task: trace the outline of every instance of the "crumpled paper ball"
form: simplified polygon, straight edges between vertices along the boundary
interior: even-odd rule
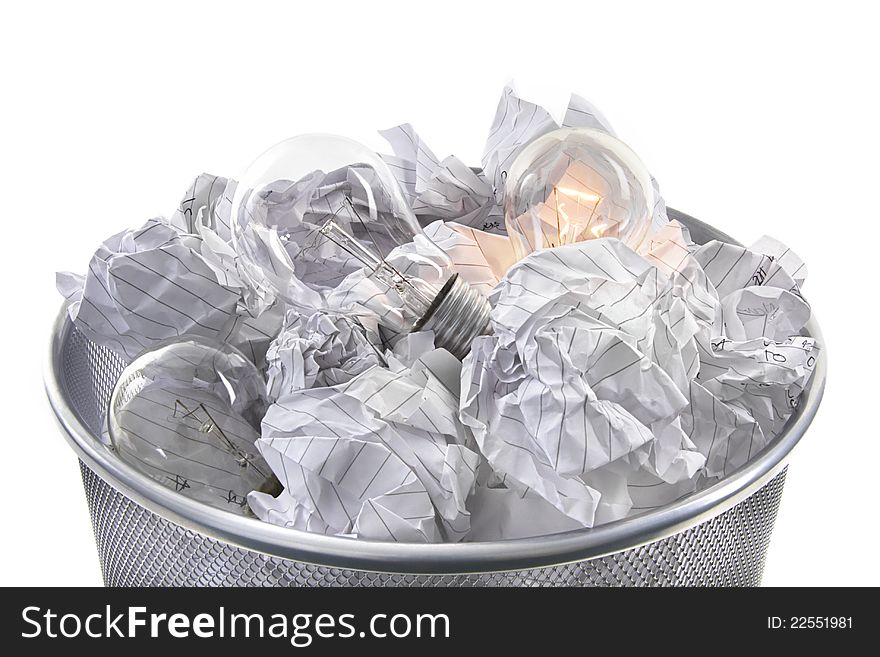
[[[479,459],[478,455],[464,444],[469,434],[456,418],[458,399],[447,383],[459,373],[460,363],[444,350],[433,350],[397,372],[376,365],[340,385],[294,391],[279,398],[267,411],[258,448],[285,488],[278,498],[254,491],[248,499],[252,510],[265,521],[298,529],[384,541],[431,542],[463,540],[470,528],[470,514],[465,504],[472,488]],[[453,375],[443,371],[452,367]]]
[[[693,337],[680,329],[699,326],[695,314],[672,282],[618,240],[601,239],[533,253],[512,267],[492,294],[494,335],[478,338],[463,366],[462,419],[473,431],[481,451],[497,474],[504,475],[507,487],[534,491],[562,512],[585,526],[626,515],[630,506],[625,494],[627,472],[648,465],[655,436],[671,430],[674,447],[672,456],[684,464],[677,476],[692,476],[704,461],[679,428],[672,426],[689,401],[675,380],[658,361],[666,361],[674,374],[679,370],[681,345]],[[671,321],[672,308],[676,308],[682,319]],[[610,487],[616,494],[604,496],[601,489]],[[658,337],[667,344],[658,350]]]
[[[287,313],[280,331],[268,348],[267,390],[270,400],[275,400],[299,390],[316,387],[326,387],[345,383],[372,367],[384,363],[363,327],[347,316],[332,313],[318,312],[305,316],[291,308]]]
[[[801,298],[800,287],[806,272],[800,260],[790,249],[766,236],[749,248],[716,241],[694,248],[694,257],[715,287],[719,300],[714,324],[699,336],[700,370],[691,383],[691,405],[682,415],[682,425],[708,459],[704,474],[712,481],[729,474],[749,461],[780,431],[796,407],[800,395],[810,378],[821,348],[814,339],[799,335],[811,315],[810,306]]]
[[[250,356],[259,368],[265,365],[264,357],[269,344],[280,327],[283,316],[283,305],[270,299],[256,300],[236,264],[237,258],[229,243],[208,226],[228,226],[228,213],[224,221],[217,194],[227,193],[231,181],[203,173],[194,181],[171,220],[156,218],[149,220],[140,229],[123,231],[105,241],[92,256],[86,276],[65,272],[56,276],[57,287],[66,299],[69,316],[79,330],[96,343],[103,345],[129,360],[163,340],[186,334],[200,335],[231,344]]]

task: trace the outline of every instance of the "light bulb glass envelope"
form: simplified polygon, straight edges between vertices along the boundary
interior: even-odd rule
[[[124,369],[111,395],[106,425],[110,441],[122,460],[184,495],[237,514],[250,514],[245,499],[252,490],[273,491],[278,487],[277,480],[258,451],[255,443],[260,436],[260,423],[267,406],[264,380],[255,366],[239,350],[214,340],[197,336],[183,336],[162,343],[143,353]]]
[[[505,179],[504,206],[506,227],[519,258],[538,249],[564,245],[602,237],[616,237],[637,250],[648,233],[655,203],[655,195],[650,175],[638,157],[628,146],[608,133],[588,128],[560,128],[544,135],[525,146],[515,159]]]
[[[434,244],[423,232],[398,183],[387,164],[374,152],[349,138],[324,134],[306,134],[283,141],[265,152],[247,169],[234,194],[231,217],[234,245],[254,286],[282,299],[296,307],[315,310],[326,309],[343,312],[347,309],[333,305],[341,300],[332,293],[350,275],[362,270],[366,282],[377,293],[368,295],[380,324],[397,332],[429,329],[435,332],[435,343],[461,357],[469,348],[471,338],[484,331],[488,322],[488,302],[458,277],[447,254]],[[398,247],[415,243],[401,252]]]

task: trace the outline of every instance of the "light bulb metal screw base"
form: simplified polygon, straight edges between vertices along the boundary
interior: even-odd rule
[[[480,335],[488,335],[492,333],[490,318],[491,306],[486,298],[455,273],[446,282],[426,313],[414,326],[413,331],[430,330],[434,333],[436,347],[445,349],[461,360],[469,353],[472,341]]]

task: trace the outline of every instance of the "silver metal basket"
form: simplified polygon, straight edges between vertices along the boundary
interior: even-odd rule
[[[825,362],[821,359],[798,407],[783,432],[750,463],[712,487],[663,508],[599,527],[537,538],[493,542],[431,545],[384,543],[318,535],[272,525],[217,509],[177,494],[119,460],[98,438],[110,394],[124,363],[117,355],[92,343],[71,324],[62,311],[54,328],[45,378],[48,397],[65,436],[78,455],[105,583],[111,585],[320,586],[355,585],[396,586],[586,586],[759,585],[784,483],[788,457],[817,412],[825,382]],[[688,216],[670,209],[669,216],[687,224],[696,243],[717,239],[734,242],[732,238]],[[810,335],[822,339],[813,319],[807,326]]]

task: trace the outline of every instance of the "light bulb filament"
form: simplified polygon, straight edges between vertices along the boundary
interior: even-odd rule
[[[604,222],[593,225],[599,205],[603,202],[604,197],[595,193],[567,187],[554,186],[553,190],[558,243],[564,245],[573,243],[582,239],[582,234],[588,230],[592,233],[592,237],[602,237],[607,226]],[[574,200],[576,204],[574,219],[564,210],[566,204],[558,199],[560,194]],[[552,240],[548,240],[551,247],[556,246]],[[581,218],[588,213],[585,219]]]
[[[363,264],[368,269],[373,272],[386,263],[372,251],[366,247],[345,230],[332,218],[326,221],[319,229],[318,232]]]
[[[394,290],[401,298],[416,314],[423,313],[430,306],[437,294],[437,290],[424,281],[420,281],[420,285],[414,284],[413,280],[370,249],[340,226],[334,219],[330,218],[318,229],[318,233],[330,240],[341,249],[363,264],[370,273],[370,277],[375,278]]]
[[[222,449],[234,457],[241,467],[251,467],[262,477],[268,477],[254,461],[254,457],[237,446],[218,425],[204,403],[200,403],[190,410],[180,399],[175,399],[174,416],[183,419],[191,418],[199,424],[197,431],[213,436],[217,439]],[[196,411],[201,411],[206,419],[199,418]],[[177,416],[178,409],[185,411],[183,415]]]

